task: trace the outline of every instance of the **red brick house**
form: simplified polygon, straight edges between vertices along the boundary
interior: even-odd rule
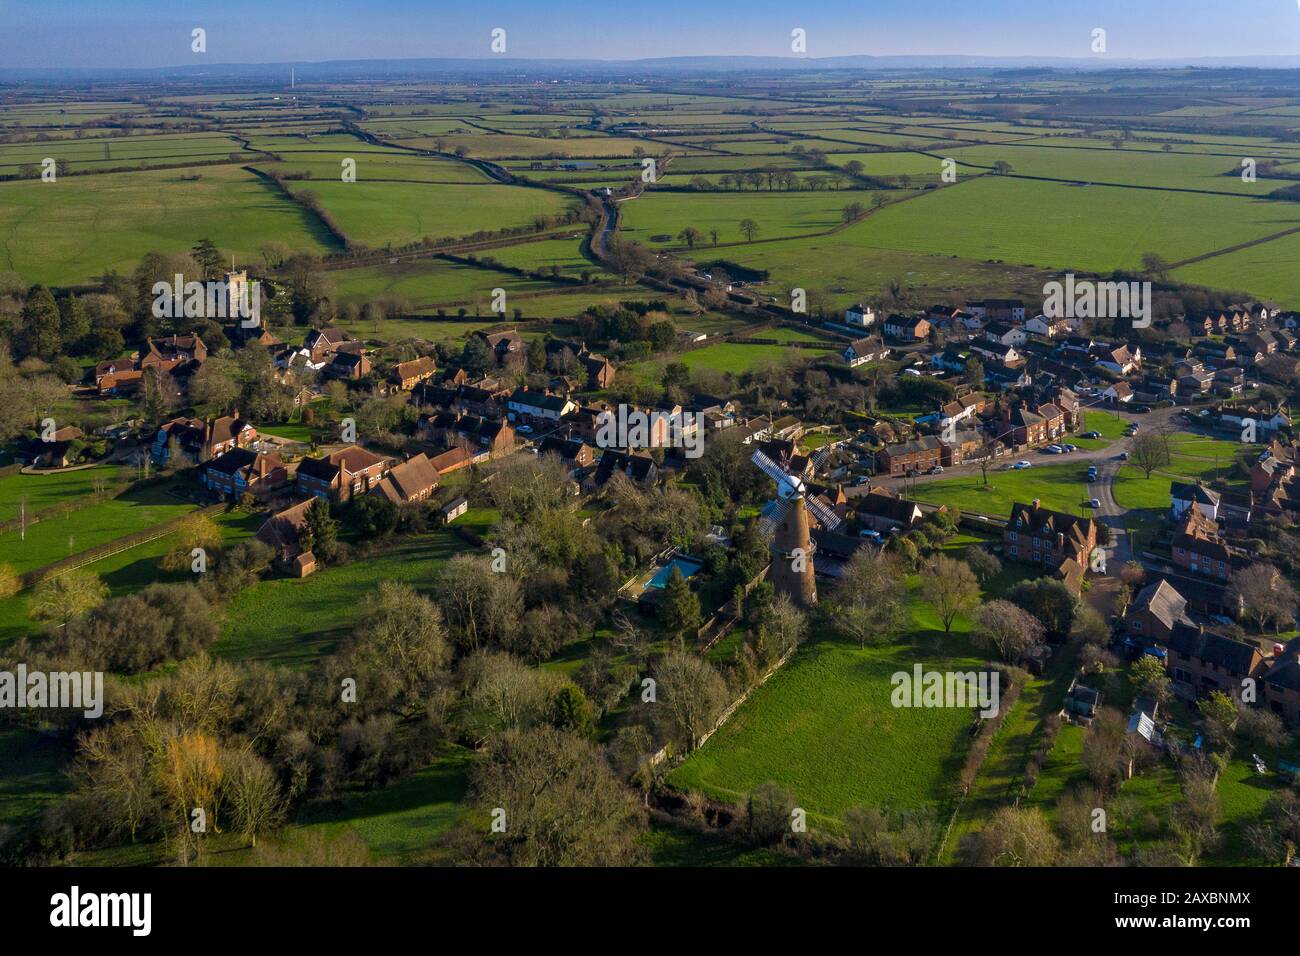
[[[170,456],[172,444],[176,443],[181,452],[197,463],[206,462],[236,448],[243,448],[255,441],[258,436],[256,429],[240,417],[237,409],[230,415],[208,420],[177,418],[163,424],[155,435],[151,448],[154,459],[158,461],[166,461]]]
[[[1174,564],[1196,574],[1208,575],[1227,581],[1232,573],[1232,557],[1229,548],[1219,535],[1217,524],[1202,513],[1198,504],[1193,502],[1184,514],[1175,531],[1171,547]]]
[[[434,375],[437,367],[433,358],[425,356],[417,359],[396,364],[388,376],[389,382],[404,391],[408,391]]]
[[[340,502],[346,501],[355,495],[366,494],[388,472],[388,459],[374,454],[358,446],[354,445],[318,458],[306,457],[299,463],[296,475],[297,488],[304,494]]]
[[[878,474],[901,475],[911,472],[922,472],[941,464],[945,447],[939,437],[930,435],[921,437],[909,442],[887,445],[876,456]]]
[[[371,489],[370,494],[380,496],[399,505],[427,500],[439,483],[439,474],[432,462],[425,454],[421,453],[394,467]]]
[[[1097,545],[1097,524],[1093,519],[1079,517],[1042,508],[1036,498],[1031,504],[1015,503],[1003,535],[1004,552],[1011,560],[1037,565],[1068,574],[1074,573],[1074,568],[1065,562],[1073,562],[1080,570],[1090,567],[1090,557]]]
[[[288,483],[288,470],[277,454],[264,454],[245,448],[235,448],[207,462],[203,469],[203,482],[210,491],[221,496],[239,500],[246,491],[257,497],[264,497]]]
[[[1258,676],[1264,659],[1256,646],[1187,625],[1176,626],[1167,644],[1166,668],[1174,683],[1175,692],[1181,696],[1193,699],[1206,696],[1215,691],[1227,693],[1240,700],[1244,678]]]

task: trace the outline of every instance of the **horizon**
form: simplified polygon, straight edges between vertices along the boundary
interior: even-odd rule
[[[1058,0],[946,0],[933,16],[920,21],[902,9],[867,9],[848,0],[831,0],[814,10],[792,11],[769,0],[746,3],[722,0],[703,10],[683,0],[663,0],[649,16],[635,17],[635,29],[592,29],[604,17],[617,26],[604,7],[581,0],[561,0],[542,9],[521,0],[502,0],[491,8],[432,10],[414,0],[393,0],[378,6],[346,0],[325,11],[303,0],[232,0],[221,5],[205,4],[181,13],[161,0],[120,0],[110,11],[85,0],[71,0],[59,8],[15,7],[6,11],[11,26],[0,38],[0,60],[8,70],[115,70],[344,61],[428,59],[592,60],[613,63],[684,57],[774,57],[815,61],[845,56],[1064,59],[1092,64],[1300,56],[1300,1],[1254,0],[1230,8],[1203,1],[1153,0],[1137,11],[1121,0],[1099,0],[1083,10]],[[806,30],[806,55],[791,51],[791,30]],[[1107,52],[1092,52],[1092,34],[1098,28],[1106,30]],[[492,30],[506,30],[505,54],[490,49]],[[206,30],[206,51],[192,52],[191,31]]]

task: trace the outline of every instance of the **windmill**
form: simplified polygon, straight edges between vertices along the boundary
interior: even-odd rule
[[[769,575],[778,594],[785,594],[800,607],[811,607],[817,600],[813,556],[815,548],[811,539],[808,515],[809,510],[825,530],[833,531],[840,525],[840,518],[820,501],[808,495],[803,480],[790,473],[761,450],[756,450],[750,458],[753,463],[776,482],[776,496],[764,508],[759,519],[760,528],[771,541],[773,559]],[[814,470],[824,459],[824,453],[814,458]]]

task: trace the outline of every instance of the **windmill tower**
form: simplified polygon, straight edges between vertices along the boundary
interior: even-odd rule
[[[777,483],[776,496],[763,510],[759,525],[771,542],[772,560],[769,575],[777,594],[786,594],[798,607],[809,608],[817,602],[814,560],[815,546],[811,539],[810,512],[823,528],[833,531],[841,523],[839,517],[815,498],[808,496],[803,481],[785,470],[761,450],[756,450],[751,458],[752,462]]]

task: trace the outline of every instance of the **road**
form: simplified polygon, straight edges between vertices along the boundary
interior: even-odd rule
[[[1083,450],[1063,456],[1048,456],[1036,451],[1027,457],[1036,465],[1089,462],[1096,465],[1099,479],[1090,485],[1090,495],[1098,499],[1100,507],[1094,510],[1094,516],[1111,531],[1111,544],[1106,550],[1106,565],[1108,569],[1117,568],[1136,557],[1126,526],[1127,510],[1119,506],[1114,496],[1114,483],[1122,465],[1120,453],[1131,450],[1132,438],[1121,437],[1102,449]],[[882,486],[901,492],[905,483],[910,489],[915,483],[981,474],[978,464],[963,464],[946,469],[942,475],[920,475],[913,478],[889,477],[873,482],[873,486]],[[1158,430],[1183,412],[1184,408],[1157,409],[1145,414],[1138,414],[1119,408],[1105,408],[1127,421],[1138,423],[1142,431]],[[866,485],[845,490],[847,495],[856,496],[867,492]],[[1176,424],[1179,429],[1192,430],[1193,426],[1180,421]]]

